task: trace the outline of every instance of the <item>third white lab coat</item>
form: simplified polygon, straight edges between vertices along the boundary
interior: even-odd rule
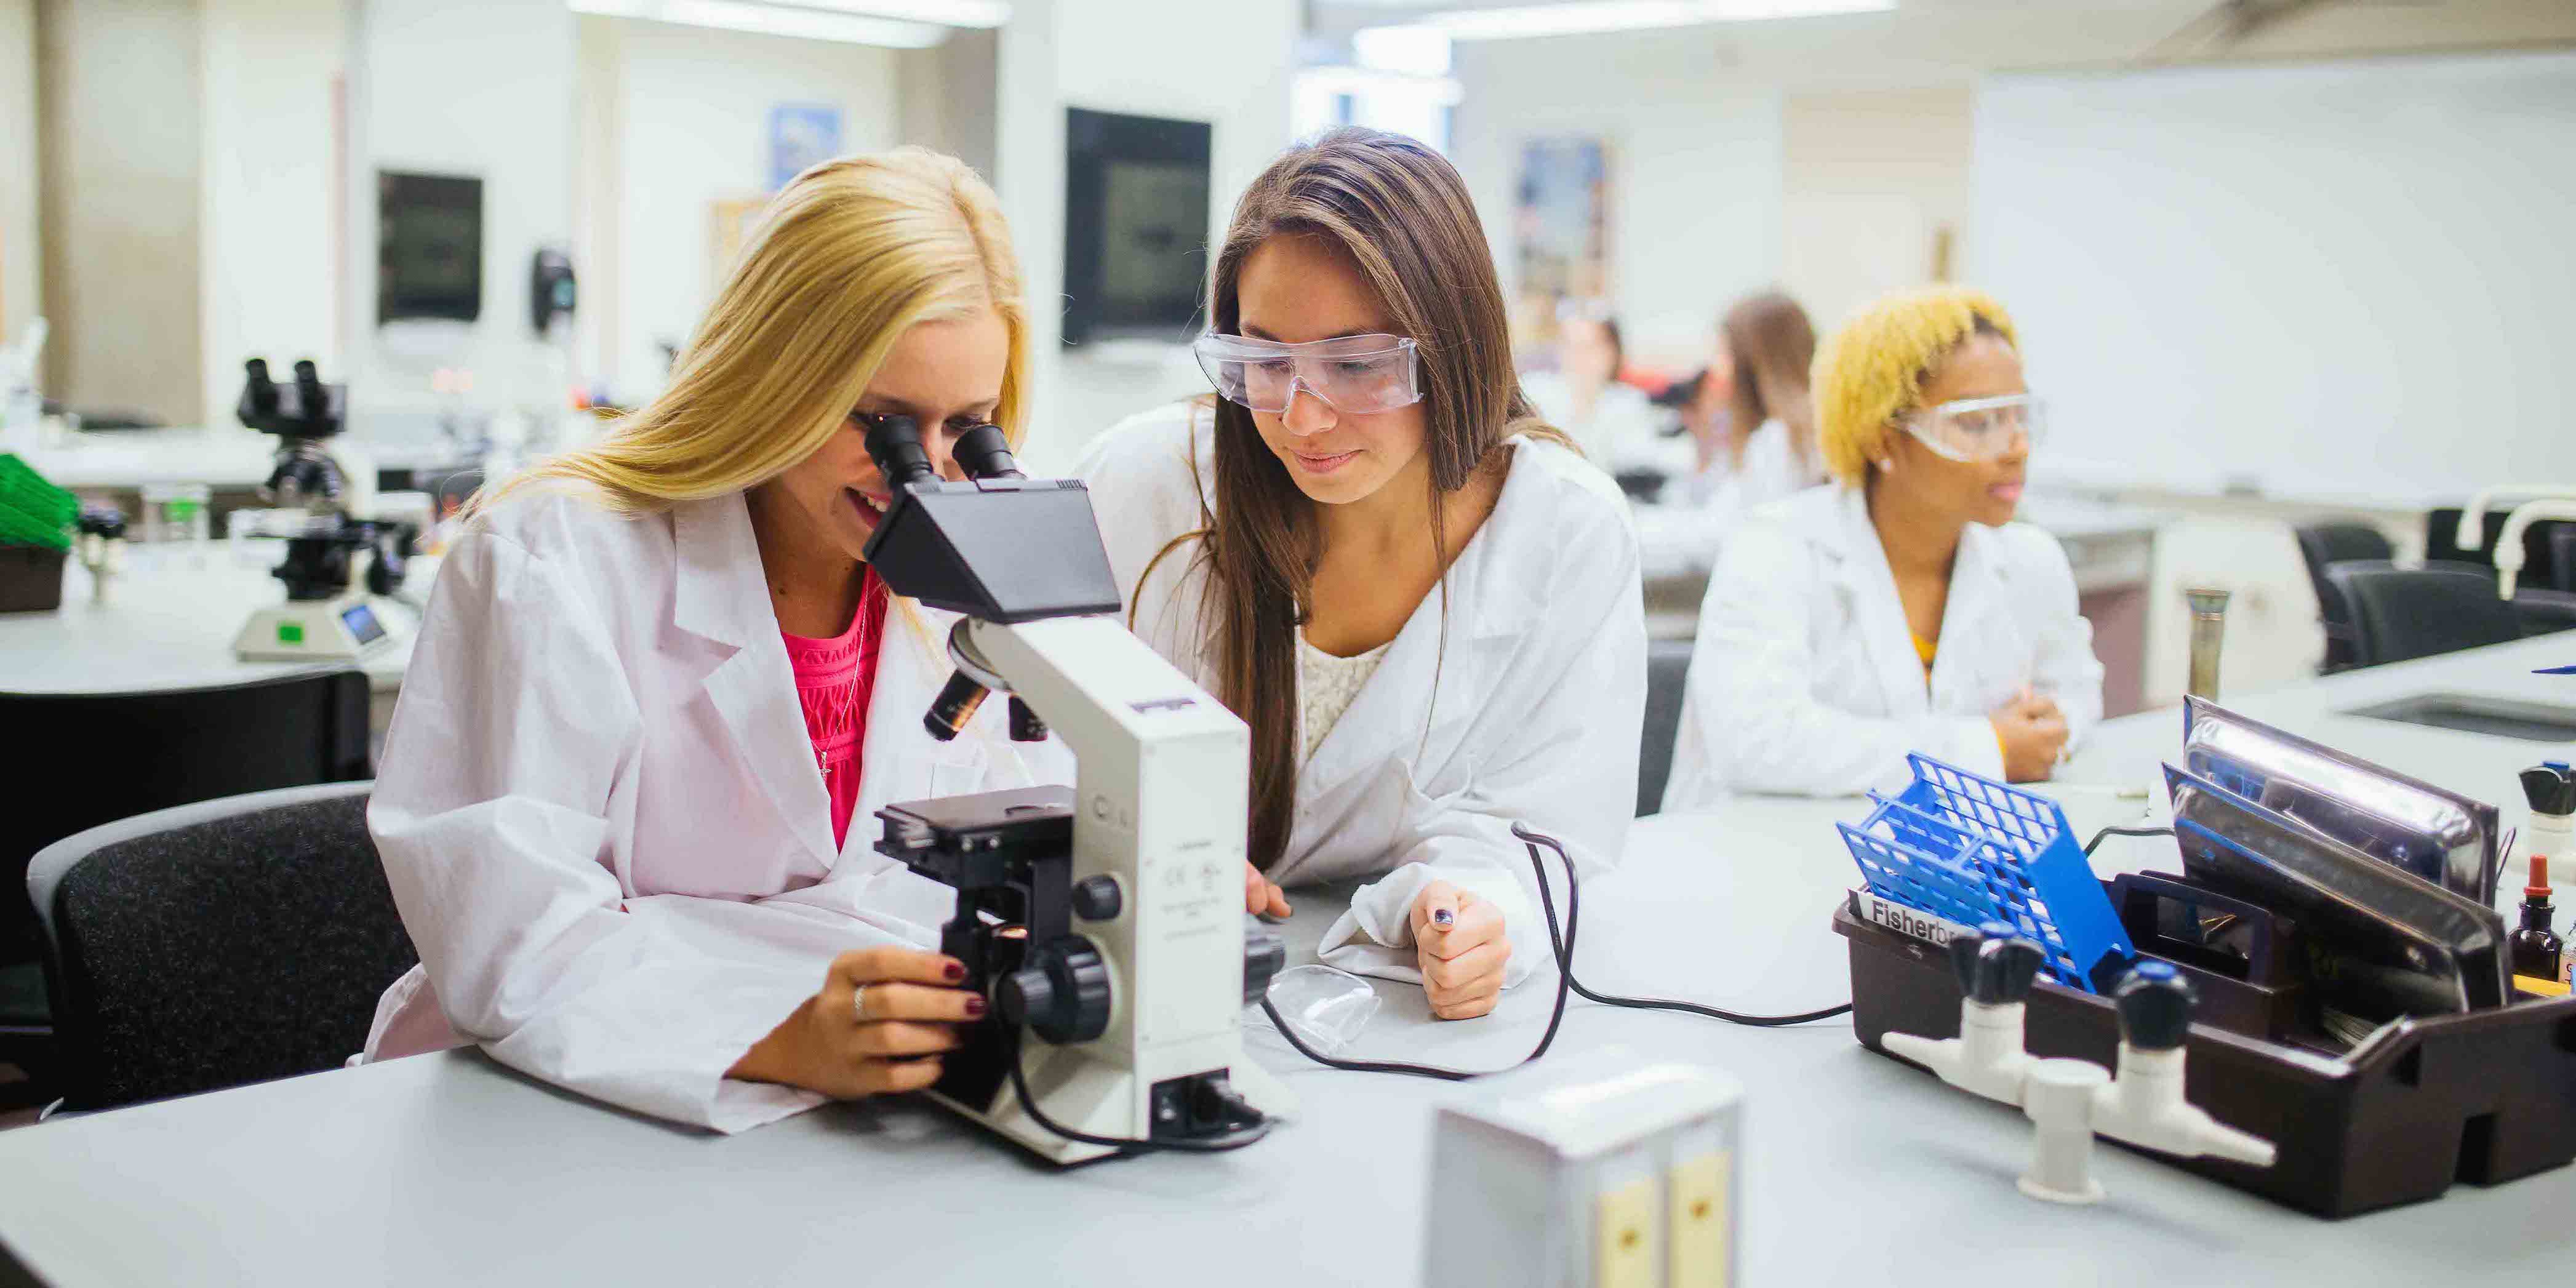
[[[873,853],[876,809],[895,801],[1071,779],[1061,744],[1011,744],[996,701],[952,744],[930,740],[920,718],[950,670],[941,650],[953,615],[901,604],[889,616],[863,735],[861,788],[843,846],[834,846],[827,802],[742,497],[731,495],[624,519],[576,496],[528,492],[499,504],[449,550],[419,636],[368,813],[392,892],[422,963],[386,992],[367,1049],[377,1059],[478,1040],[494,1058],[539,1078],[638,1112],[727,1132],[745,1129],[819,1103],[808,1091],[725,1079],[732,1064],[817,989],[836,953],[883,943],[933,948],[955,893]]]
[[[1509,832],[1516,821],[1562,840],[1583,873],[1598,873],[1617,861],[1634,811],[1644,695],[1644,627],[1634,541],[1617,490],[1607,477],[1558,444],[1514,439],[1512,466],[1493,512],[1448,569],[1447,624],[1439,591],[1427,596],[1395,638],[1372,676],[1296,776],[1292,838],[1270,877],[1284,885],[1367,880],[1318,946],[1326,963],[1381,977],[1418,982],[1409,916],[1418,891],[1443,879],[1494,903],[1503,913],[1512,948],[1505,984],[1515,984],[1551,957],[1526,850]],[[1202,402],[1149,411],[1107,432],[1086,450],[1082,470],[1138,634],[1207,690],[1219,690],[1212,640],[1203,631],[1206,584],[1195,541],[1184,542],[1140,588],[1137,579],[1166,543],[1201,528],[1201,497],[1213,495],[1213,417]]]
[[[1758,510],[1730,534],[1718,558],[1700,616],[1664,809],[1707,807],[1735,790],[1826,796],[1894,788],[1906,780],[1905,752],[1916,751],[1994,779],[2003,778],[2002,753],[1988,715],[2027,685],[2056,702],[2067,720],[2071,749],[2100,718],[2102,669],[2091,650],[2091,626],[2079,613],[2070,565],[2055,538],[2030,524],[1968,525],[1961,536],[1929,687],[1886,559],[1860,490],[1828,484]]]

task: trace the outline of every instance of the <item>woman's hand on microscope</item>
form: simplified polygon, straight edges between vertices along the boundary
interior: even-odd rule
[[[1501,989],[1510,949],[1502,915],[1495,905],[1444,881],[1435,881],[1424,887],[1415,900],[1410,920],[1417,951],[1417,962],[1433,1014],[1442,1020],[1481,1017],[1493,1009]]]
[[[983,1018],[986,999],[963,988],[966,966],[944,954],[885,945],[843,953],[832,962],[820,989],[728,1069],[729,1078],[797,1086],[839,1099],[924,1089],[942,1073],[941,1056],[962,1045],[960,1026]]]
[[[1282,887],[1268,881],[1261,871],[1247,861],[1245,869],[1245,897],[1247,912],[1284,919],[1292,914]]]

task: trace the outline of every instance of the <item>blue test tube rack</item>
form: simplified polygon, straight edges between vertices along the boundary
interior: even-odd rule
[[[2047,977],[2071,989],[2098,994],[2094,978],[2115,978],[2117,971],[2096,971],[2106,957],[2124,967],[2136,952],[2057,803],[1917,754],[1907,756],[1913,779],[1895,798],[1872,792],[1875,809],[1860,825],[1836,824],[1872,894],[1963,927],[2002,920],[2045,947]]]

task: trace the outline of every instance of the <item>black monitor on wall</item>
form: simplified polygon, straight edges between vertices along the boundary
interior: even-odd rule
[[[1207,234],[1212,193],[1210,123],[1108,113],[1072,108],[1067,117],[1067,203],[1064,285],[1067,301],[1061,336],[1068,347],[1111,338],[1185,339],[1200,312],[1207,264]]]
[[[477,320],[482,302],[482,181],[475,177],[379,171],[378,323],[418,319]]]

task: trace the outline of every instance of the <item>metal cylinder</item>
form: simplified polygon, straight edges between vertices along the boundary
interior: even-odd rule
[[[2219,670],[2226,612],[2231,595],[2229,591],[2209,588],[2186,588],[2185,593],[2192,615],[2189,639],[2189,674],[2187,693],[2215,702],[2219,697]]]

